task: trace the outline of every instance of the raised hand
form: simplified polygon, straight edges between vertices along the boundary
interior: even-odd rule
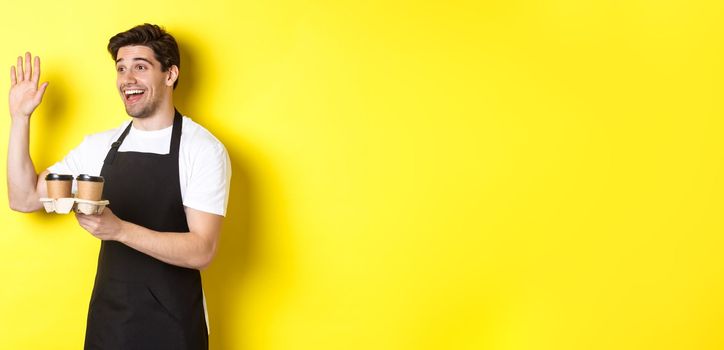
[[[9,106],[11,117],[15,118],[19,118],[23,117],[28,118],[38,106],[41,102],[45,91],[49,82],[45,82],[38,86],[40,73],[40,58],[36,56],[33,61],[33,65],[31,70],[31,53],[26,52],[23,66],[23,58],[19,56],[17,60],[17,66],[12,66],[10,72],[11,85],[9,95]]]

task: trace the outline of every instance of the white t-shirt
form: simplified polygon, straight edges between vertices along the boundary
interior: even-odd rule
[[[229,157],[224,145],[204,128],[187,117],[183,117],[179,154],[179,176],[183,206],[210,213],[225,216],[230,188],[231,168]],[[104,160],[113,143],[117,140],[131,121],[126,121],[118,128],[86,136],[79,146],[75,148],[62,160],[48,168],[49,172],[61,174],[71,174],[75,177],[81,174],[100,175]],[[160,130],[144,131],[132,127],[120,147],[119,152],[129,151],[162,154],[169,154],[172,126]],[[75,181],[73,191],[77,191]]]

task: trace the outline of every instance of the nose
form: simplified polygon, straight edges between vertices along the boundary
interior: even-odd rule
[[[121,85],[123,85],[132,84],[136,82],[135,74],[132,71],[128,70],[129,71],[119,72],[118,75],[118,80]]]

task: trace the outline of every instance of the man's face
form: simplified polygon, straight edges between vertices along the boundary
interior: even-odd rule
[[[153,115],[172,89],[173,81],[169,82],[171,69],[163,73],[160,62],[155,57],[152,49],[145,46],[125,46],[118,50],[116,62],[117,80],[117,85],[128,115],[135,118],[145,118]]]

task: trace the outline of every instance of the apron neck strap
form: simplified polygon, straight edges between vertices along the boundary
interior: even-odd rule
[[[173,123],[171,141],[169,152],[169,155],[176,157],[178,156],[179,152],[182,124],[182,116],[176,108]],[[111,165],[113,162],[120,146],[129,133],[132,126],[132,121],[125,129],[116,141],[112,143],[111,148],[107,154],[103,164]]]

